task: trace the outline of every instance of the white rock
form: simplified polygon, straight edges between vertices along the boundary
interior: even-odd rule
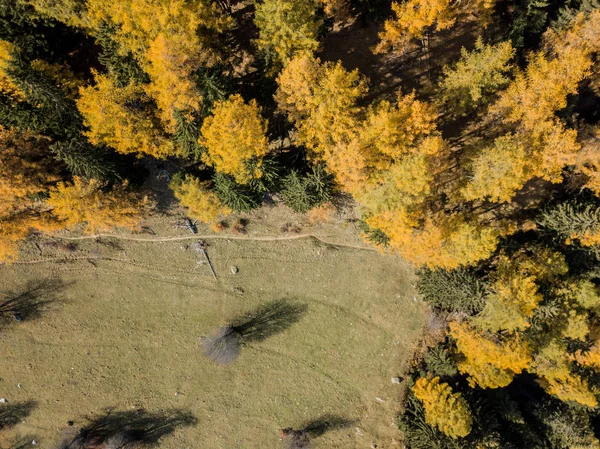
[[[0,398],[0,403],[6,403],[9,402],[5,399],[7,398]]]

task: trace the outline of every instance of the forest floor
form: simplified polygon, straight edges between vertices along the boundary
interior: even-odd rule
[[[298,428],[329,414],[352,421],[351,425],[325,433],[315,441],[315,448],[382,448],[401,447],[396,421],[404,386],[390,382],[393,376],[402,376],[425,321],[424,305],[415,298],[413,270],[401,260],[364,246],[352,220],[312,225],[282,206],[262,208],[248,216],[247,234],[232,234],[230,230],[215,234],[204,228],[199,229],[218,278],[213,277],[208,266],[190,245],[197,239],[189,231],[172,226],[177,216],[157,216],[147,223],[156,234],[120,234],[118,238],[105,237],[68,240],[77,234],[63,233],[61,238],[37,238],[24,244],[20,263],[0,266],[1,295],[28,291],[44,303],[39,318],[12,323],[0,333],[0,395],[10,403],[37,401],[34,410],[12,431],[37,437],[41,448],[50,448],[71,419],[75,428],[108,406],[120,410],[144,409],[150,412],[175,409],[192,412],[198,420],[195,426],[180,428],[162,440],[162,448],[268,449],[281,447],[278,429],[286,427]],[[216,365],[202,355],[200,339],[218,327],[262,305],[283,298],[308,307],[304,317],[284,331],[263,341],[246,344],[237,362],[227,366]],[[296,233],[281,233],[282,223]]]

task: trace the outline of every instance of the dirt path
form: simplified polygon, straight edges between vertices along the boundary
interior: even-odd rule
[[[59,236],[54,235],[50,237],[66,240],[83,240],[101,238],[111,238],[123,240],[143,242],[160,242],[179,241],[205,239],[240,240],[253,241],[285,241],[312,238],[324,244],[339,247],[344,247],[370,251],[379,251],[378,248],[365,246],[331,242],[323,239],[313,234],[300,234],[292,236],[270,237],[266,236],[260,237],[227,236],[211,235],[201,235],[197,234],[186,236],[165,237],[153,238],[141,238],[112,234],[104,234],[100,233],[86,236],[71,237]]]

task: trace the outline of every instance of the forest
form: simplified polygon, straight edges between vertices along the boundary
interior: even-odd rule
[[[244,234],[244,219],[234,219],[272,203],[310,217],[327,216],[351,207],[358,215],[350,221],[365,243],[388,258],[400,258],[416,270],[416,292],[429,316],[404,377],[396,428],[397,440],[410,449],[506,448],[600,449],[600,0],[223,0],[0,0],[0,264],[7,267],[19,262],[27,242],[64,235],[93,236],[114,232],[142,233],[144,223],[172,208],[183,209],[190,231],[201,225],[215,235]],[[83,431],[61,445],[60,449],[136,447],[159,442],[143,419],[140,433],[126,425],[109,429],[92,420]],[[205,355],[218,364],[234,361],[244,343],[245,327],[231,323],[205,339]],[[301,430],[283,429],[281,440],[291,448],[320,447],[310,426]],[[160,194],[151,186],[161,179],[169,190]],[[0,307],[0,317],[11,313],[10,305]],[[0,436],[5,425],[0,411]]]

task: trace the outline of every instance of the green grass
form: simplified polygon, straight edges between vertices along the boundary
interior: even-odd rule
[[[30,280],[56,278],[65,283],[59,301],[49,305],[40,318],[6,326],[0,334],[0,392],[12,403],[36,399],[37,407],[13,432],[36,435],[42,448],[50,448],[70,419],[80,426],[86,417],[111,406],[125,411],[140,407],[150,411],[177,408],[191,411],[198,419],[197,426],[182,428],[162,440],[161,448],[232,448],[265,449],[280,447],[278,428],[297,427],[327,413],[358,421],[353,427],[329,432],[314,442],[318,448],[390,447],[391,438],[399,438],[395,423],[401,389],[389,379],[403,372],[423,322],[422,306],[413,300],[413,271],[399,259],[371,251],[329,246],[309,238],[292,241],[268,242],[213,240],[207,249],[219,278],[215,281],[205,265],[195,268],[196,255],[182,242],[149,243],[123,242],[120,249],[84,240],[75,256],[96,257],[93,263],[83,260],[0,267],[1,290],[19,290]],[[243,313],[276,299],[289,299],[308,305],[308,314],[287,330],[264,341],[247,344],[235,364],[220,367],[203,357],[199,338]],[[68,257],[51,248],[35,255],[30,245],[28,258]],[[239,266],[239,274],[232,274],[230,266]]]

